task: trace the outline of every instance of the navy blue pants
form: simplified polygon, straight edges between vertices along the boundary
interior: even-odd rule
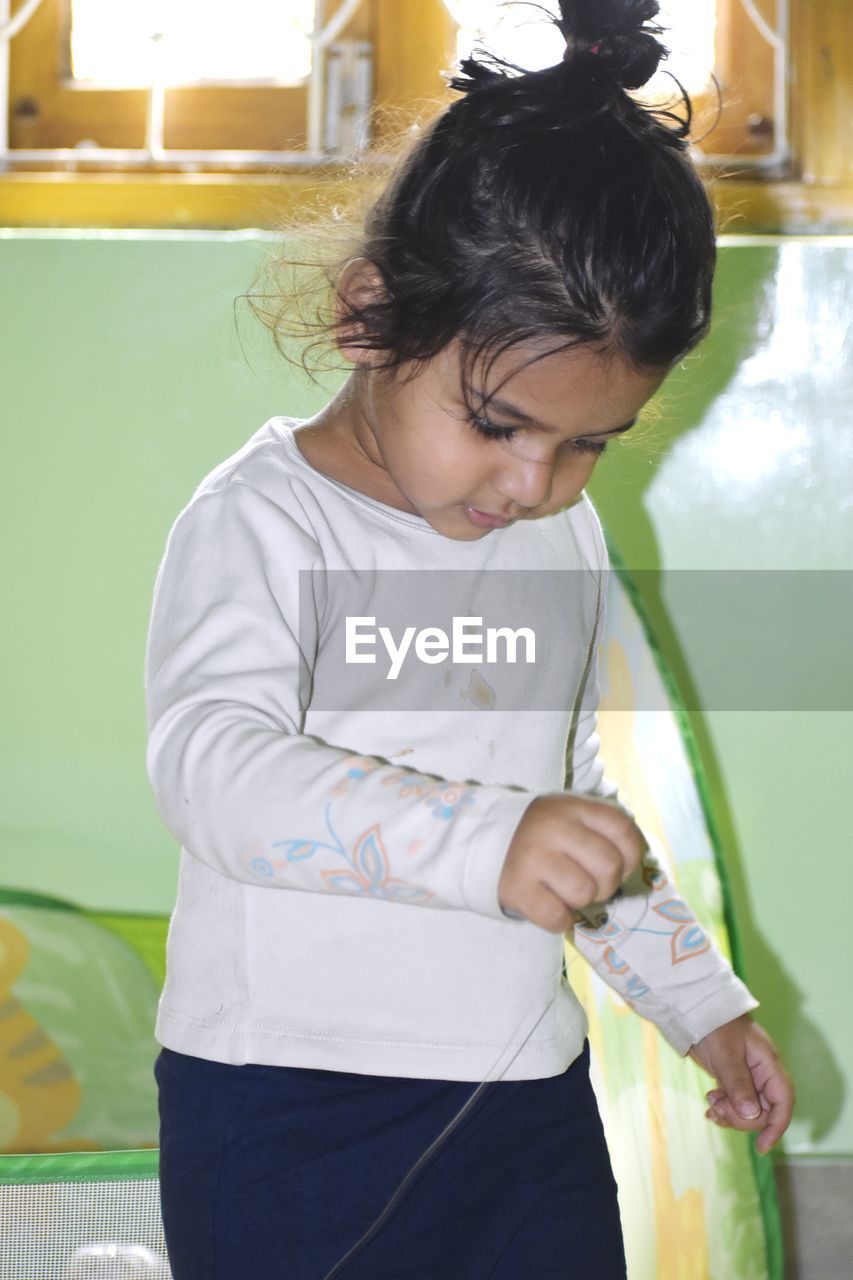
[[[477,1088],[475,1083],[364,1075],[305,1068],[222,1064],[163,1049],[155,1064],[161,1122],[160,1175],[164,1228],[174,1280],[322,1280],[377,1219],[405,1175]],[[379,1232],[334,1277],[346,1280],[622,1280],[626,1273],[614,1178],[588,1071],[587,1045],[581,1057],[559,1076],[535,1080],[490,1082],[446,1142],[427,1161]]]

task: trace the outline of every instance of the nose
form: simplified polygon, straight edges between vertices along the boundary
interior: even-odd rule
[[[515,458],[506,462],[496,480],[496,487],[503,497],[527,508],[533,508],[547,502],[551,495],[555,465],[553,461],[537,461]]]

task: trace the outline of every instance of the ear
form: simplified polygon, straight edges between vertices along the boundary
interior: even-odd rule
[[[381,301],[387,296],[383,280],[378,268],[367,258],[355,258],[346,264],[337,286],[335,303],[336,341],[338,348],[347,360],[355,364],[370,367],[383,361],[382,351],[367,350],[358,343],[367,331],[363,322],[354,317],[368,305]]]

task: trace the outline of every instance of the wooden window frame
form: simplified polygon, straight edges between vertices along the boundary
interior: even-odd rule
[[[75,148],[81,139],[93,140],[103,148],[141,151],[145,148],[149,95],[147,89],[115,87],[73,80],[70,63],[71,0],[42,0],[37,11],[11,44],[9,143],[11,150]],[[270,85],[234,82],[165,88],[164,145],[169,151],[221,151],[298,152],[306,149],[306,84]],[[346,37],[356,40],[374,40],[375,6],[364,0],[346,27]],[[184,171],[180,161],[168,160],[143,166],[143,171]],[[45,160],[16,162],[23,168],[62,169],[65,162]],[[239,166],[240,172],[269,171],[270,165],[248,159]],[[73,162],[79,171],[105,171],[104,163],[87,163],[83,156]],[[327,18],[332,16],[342,0],[327,0]],[[113,171],[139,171],[139,167],[115,163]],[[206,172],[223,166],[203,166]]]
[[[767,158],[770,151],[783,152],[773,171],[775,177],[789,176],[790,164],[787,114],[783,120],[775,120],[775,51],[750,19],[740,0],[718,3],[715,48],[715,69],[719,82],[719,94],[708,92],[695,95],[693,103],[697,118],[692,135],[698,139],[709,129],[711,134],[701,146],[711,167],[719,156],[737,157],[744,165]],[[768,5],[772,11],[764,15],[774,31],[779,20],[780,0],[761,0],[762,7]]]
[[[790,0],[789,165],[785,173],[761,176],[740,173],[730,161],[720,169],[708,153],[707,184],[718,207],[721,230],[744,232],[829,232],[853,230],[853,141],[843,123],[850,118],[853,93],[853,51],[842,6],[835,0]],[[309,194],[347,181],[341,162],[222,172],[111,170],[80,163],[72,171],[62,163],[0,172],[0,223],[8,226],[273,227]],[[144,136],[145,90],[108,90],[70,85],[62,57],[69,39],[61,24],[66,0],[42,0],[41,8],[12,43],[10,143],[14,147],[72,146],[80,136],[97,138],[97,121],[108,110],[115,131],[101,145],[139,147]],[[373,46],[377,137],[397,129],[401,118],[427,117],[451,97],[438,76],[451,62],[456,28],[441,0],[366,0],[346,36],[369,39]],[[169,89],[172,120],[165,145],[176,148],[233,147],[280,149],[305,145],[305,90],[299,87],[199,87]],[[772,126],[772,50],[746,16],[738,0],[732,0],[718,26],[717,56],[724,106],[713,136],[714,150],[745,158],[766,153]],[[716,98],[696,95],[697,137],[716,115]],[[266,131],[247,133],[252,116],[267,119]],[[747,88],[735,94],[728,87],[737,73]]]

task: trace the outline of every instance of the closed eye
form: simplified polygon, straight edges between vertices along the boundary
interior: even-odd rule
[[[502,427],[482,417],[473,414],[468,417],[471,425],[482,435],[490,439],[496,439],[507,440],[512,438],[517,434],[518,428],[514,427]]]
[[[607,441],[597,442],[580,439],[575,439],[569,442],[577,451],[584,452],[591,452],[598,455],[603,454],[607,447]]]
[[[477,432],[488,439],[499,440],[511,440],[518,432],[519,428],[501,426],[483,417],[472,414],[468,420]],[[577,438],[564,442],[574,452],[587,452],[599,455],[603,454],[608,446],[606,441],[598,442]]]

